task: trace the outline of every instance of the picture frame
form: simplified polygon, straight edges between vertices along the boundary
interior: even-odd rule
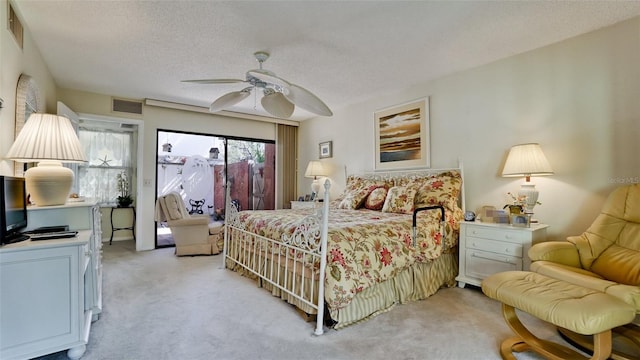
[[[305,201],[309,201],[311,200],[311,196],[310,194],[306,194],[304,200]]]
[[[374,151],[374,170],[386,170],[416,168],[430,168],[430,135],[429,112],[429,98],[426,97],[412,101],[378,110],[374,112],[374,128],[375,132]]]
[[[333,156],[332,151],[332,141],[325,141],[327,142],[323,142],[319,143],[319,158],[321,159],[326,158],[330,158]]]
[[[530,227],[531,216],[528,214],[511,214],[510,217],[510,223],[512,226],[519,227]]]

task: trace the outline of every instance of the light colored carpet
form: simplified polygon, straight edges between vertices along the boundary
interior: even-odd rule
[[[293,308],[256,286],[254,282],[221,267],[222,256],[175,257],[173,247],[137,253],[133,241],[121,241],[104,245],[103,313],[98,321],[93,323],[84,359],[311,359],[499,359],[499,342],[512,335],[501,315],[499,303],[487,298],[477,289],[444,288],[429,299],[397,306],[391,311],[380,315],[369,321],[339,330],[328,330],[322,337],[313,335],[314,323],[306,323]],[[523,313],[523,322],[542,338],[555,341],[562,341],[551,326]],[[517,354],[517,359],[543,359],[534,353]],[[55,360],[67,358],[62,352],[41,358]]]

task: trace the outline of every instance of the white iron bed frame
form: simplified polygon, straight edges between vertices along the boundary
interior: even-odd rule
[[[327,259],[326,253],[327,243],[330,181],[326,180],[324,184],[325,193],[322,207],[314,215],[306,216],[296,228],[291,236],[284,235],[280,240],[272,239],[247,231],[239,218],[239,213],[230,196],[230,186],[228,182],[226,189],[225,230],[224,235],[223,262],[227,268],[227,260],[233,262],[252,274],[283,292],[317,310],[317,317],[314,335],[324,334],[324,284]],[[363,177],[379,178],[417,175],[426,176],[449,171],[459,171],[463,181],[461,192],[461,207],[464,211],[464,178],[462,170],[462,163],[459,159],[459,168],[410,170],[359,175]],[[306,265],[318,261],[320,265],[309,277],[301,276],[301,287],[289,289],[281,284],[287,284],[287,274],[291,273],[293,278],[307,269]],[[415,246],[416,236],[415,220],[418,211],[437,209],[442,211],[441,224],[443,236],[445,232],[444,209],[440,206],[416,209],[413,215],[413,241]],[[314,293],[316,278],[318,278],[318,291]],[[312,282],[307,287],[304,282],[307,277]],[[239,255],[239,260],[229,255],[231,253]],[[283,276],[278,269],[285,268]],[[251,244],[251,248],[242,245],[245,244]],[[282,248],[286,249],[284,258]],[[308,287],[312,291],[305,291]]]

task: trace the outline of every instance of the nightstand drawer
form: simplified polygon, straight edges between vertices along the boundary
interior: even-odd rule
[[[530,234],[525,231],[513,230],[502,228],[494,228],[474,226],[469,226],[467,232],[467,236],[479,238],[498,240],[508,241],[513,242],[521,242],[525,241],[530,240]]]
[[[523,245],[519,243],[514,243],[502,241],[491,240],[483,238],[469,237],[466,242],[467,249],[472,249],[488,251],[499,254],[504,255],[513,256],[521,258],[523,255]]]
[[[466,253],[466,276],[474,278],[483,279],[488,276],[499,272],[515,270],[522,270],[522,260],[516,257],[504,256],[492,253],[474,250],[468,250]]]

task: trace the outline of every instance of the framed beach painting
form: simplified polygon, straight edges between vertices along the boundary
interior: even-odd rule
[[[375,170],[404,169],[430,166],[429,114],[429,98],[424,98],[379,110],[374,112],[375,143]]]

